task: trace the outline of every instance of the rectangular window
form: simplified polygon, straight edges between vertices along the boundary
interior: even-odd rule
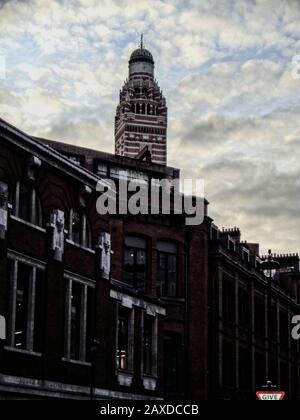
[[[42,218],[42,210],[41,203],[36,190],[29,184],[29,185],[20,181],[19,180],[16,184],[15,194],[14,195],[13,214],[14,216],[32,224],[41,227],[43,223]]]
[[[120,305],[119,306],[118,314],[117,335],[117,356],[116,354],[117,362],[117,368],[120,370],[132,371],[133,367],[133,359],[132,355],[133,351],[133,311]]]
[[[154,329],[154,318],[150,316],[145,315],[144,317],[143,340],[143,373],[146,375],[152,375],[153,373],[153,351]]]
[[[7,273],[9,284],[9,301],[8,343],[10,347],[25,351],[39,353],[42,351],[43,313],[43,296],[44,266],[37,266],[29,259],[20,256],[18,259],[9,258],[8,263]]]
[[[177,267],[178,263],[177,252],[177,247],[175,244],[164,242],[158,242],[158,254],[157,283],[157,292],[158,296],[175,297],[177,296]]]
[[[235,377],[236,370],[236,366],[235,345],[233,342],[225,341],[224,339],[223,344],[223,385],[226,387],[231,387],[231,388],[235,387],[236,383],[236,375]]]
[[[239,385],[240,389],[245,390],[251,391],[252,386],[251,381],[251,371],[252,373],[251,367],[252,363],[251,358],[251,351],[248,349],[241,346],[239,348]]]
[[[71,209],[70,213],[69,226],[69,239],[74,243],[86,248],[91,249],[92,247],[92,233],[90,224],[87,216],[85,212],[74,210],[76,209]]]
[[[286,352],[288,351],[289,343],[289,331],[288,316],[287,312],[281,311],[280,312],[280,344],[281,352]]]
[[[178,390],[178,380],[179,348],[179,336],[172,334],[167,334],[164,338],[164,391],[168,393],[176,393]]]
[[[83,163],[83,158],[81,156],[77,155],[69,155],[67,156],[70,161],[79,166],[81,166]]]
[[[249,294],[248,294],[246,289],[242,288],[239,288],[239,323],[240,327],[244,329],[248,329],[250,325],[250,307]]]
[[[108,175],[108,165],[103,163],[98,162],[100,163],[97,164],[97,168],[96,172],[98,176],[100,176],[107,177]]]
[[[223,303],[223,317],[224,321],[231,323],[235,323],[235,292],[234,283],[232,280],[224,278],[222,285]]]
[[[261,297],[255,296],[255,307],[254,311],[255,317],[255,333],[257,337],[264,338],[265,336],[265,303],[263,298]]]
[[[126,237],[125,241],[124,258],[124,280],[138,291],[144,293],[146,289],[147,269],[146,241],[142,238],[136,237]]]
[[[256,388],[259,390],[266,382],[266,359],[264,354],[262,353],[257,352],[255,355],[255,378]]]
[[[90,362],[91,333],[91,322],[92,302],[93,290],[94,286],[86,283],[70,276],[67,276],[66,293],[66,309],[65,354],[65,359],[83,362]]]

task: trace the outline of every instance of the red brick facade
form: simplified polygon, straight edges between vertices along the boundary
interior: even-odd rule
[[[0,119],[0,183],[8,185],[8,222],[0,237],[0,314],[6,317],[7,336],[5,341],[0,341],[0,398],[73,398],[78,399],[167,398],[216,399],[253,398],[257,387],[267,380],[263,370],[267,364],[267,339],[266,306],[266,282],[260,272],[257,246],[240,242],[239,232],[235,230],[220,232],[207,215],[201,226],[187,227],[183,216],[166,215],[148,216],[99,216],[96,210],[96,186],[101,177],[114,177],[118,168],[141,173],[148,179],[177,178],[179,171],[169,167],[32,138]],[[297,399],[299,364],[298,343],[290,338],[290,316],[299,313],[299,258],[278,256],[282,267],[294,267],[279,276],[273,290],[273,304],[277,313],[274,330],[274,381],[287,391],[289,398]],[[109,274],[101,262],[110,252],[110,248],[105,251],[101,239],[105,233],[110,235],[112,253]],[[54,210],[61,210],[66,218],[63,232],[59,230],[53,215]],[[30,198],[31,208],[25,207],[24,190]],[[145,283],[136,285],[134,275],[140,280],[145,275]],[[173,275],[162,283],[158,276]],[[86,230],[78,232],[76,227],[84,225]],[[129,265],[138,258],[140,265]],[[91,237],[87,233],[89,224]]]

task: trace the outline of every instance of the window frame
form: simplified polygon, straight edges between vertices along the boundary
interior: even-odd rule
[[[118,373],[133,373],[134,367],[134,324],[135,312],[133,307],[131,308],[123,305],[119,302],[117,305],[116,333],[116,351],[115,355],[116,371]],[[128,353],[127,357],[126,368],[122,368],[121,365],[119,355],[120,350],[119,347],[119,327],[120,313],[122,310],[127,312],[127,331],[128,335],[127,344],[127,353]]]
[[[35,317],[36,299],[37,270],[43,272],[43,279],[38,281],[43,281],[42,288],[43,288],[45,281],[45,276],[46,264],[23,255],[10,251],[8,253],[8,260],[10,260],[12,269],[10,273],[10,277],[6,280],[9,282],[8,293],[9,293],[8,310],[8,320],[7,349],[18,352],[27,353],[35,355],[41,355],[41,351],[35,351]],[[16,313],[18,278],[19,263],[25,265],[31,268],[31,272],[29,280],[28,291],[26,337],[26,344],[25,348],[20,348],[16,347],[16,342],[15,338],[17,311]]]
[[[137,262],[138,252],[144,252],[145,260],[144,267],[145,265],[144,274],[144,282],[143,289],[141,292],[145,293],[147,289],[148,277],[148,242],[146,238],[138,235],[126,235],[123,246],[124,246],[123,257],[123,264],[124,282],[132,287],[136,290],[141,290],[138,287],[138,282],[137,278],[138,270],[138,266]],[[126,252],[133,250],[134,255],[133,258],[134,262],[133,263],[133,269],[132,273],[126,272],[126,262],[125,258],[126,256]],[[144,242],[144,246],[135,245],[134,242],[135,240],[137,243],[140,241]],[[128,245],[127,241],[133,241],[133,245]],[[129,278],[127,274],[132,274],[132,282]]]
[[[34,226],[42,228],[43,226],[43,215],[42,204],[39,196],[35,187],[29,183],[23,182],[18,180],[15,187],[14,195],[14,199],[13,210],[12,215],[18,219],[30,224]],[[20,215],[20,191],[23,184],[28,189],[29,199],[29,206],[28,210],[29,210],[28,218],[22,218]]]
[[[76,274],[64,272],[65,288],[65,308],[64,331],[64,354],[63,361],[89,365],[92,363],[88,359],[88,355],[87,346],[89,345],[87,333],[88,329],[88,309],[92,312],[92,308],[88,308],[88,291],[88,287],[95,294],[95,282],[89,279],[85,279],[75,275]],[[72,296],[73,282],[82,287],[81,296],[80,328],[79,337],[79,347],[78,358],[74,358],[71,353],[72,337]]]
[[[171,241],[159,240],[157,243],[157,293],[159,290],[158,297],[177,298],[178,296],[178,291],[179,269],[179,255],[178,244]],[[170,292],[170,284],[172,283],[169,277],[169,261],[170,257],[175,257],[176,261],[175,266],[176,266],[175,277],[175,292],[173,296]],[[165,258],[163,280],[163,282],[159,281],[158,276],[159,276],[160,258],[162,254]],[[173,251],[170,250],[173,248]]]
[[[158,370],[158,317],[148,314],[143,310],[141,319],[142,325],[142,330],[141,357],[141,368],[142,376],[145,377],[157,378]],[[152,330],[151,335],[152,339],[151,346],[151,370],[146,372],[145,359],[145,323],[146,319],[151,320],[152,326]]]
[[[68,241],[71,243],[86,249],[91,250],[93,249],[93,238],[91,225],[88,217],[86,212],[73,208],[69,212],[69,218],[68,225],[69,229],[68,234]],[[73,235],[73,218],[75,211],[79,217],[79,234],[80,238],[79,241],[75,241]]]

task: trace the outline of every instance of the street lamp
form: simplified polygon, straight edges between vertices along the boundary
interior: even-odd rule
[[[272,282],[276,274],[277,270],[279,270],[280,266],[279,262],[273,260],[271,250],[269,250],[267,259],[261,262],[261,269],[264,275],[267,279],[268,285],[267,284],[268,304],[267,312],[268,326],[268,374],[269,380],[267,380],[267,386],[272,388],[272,382],[270,381],[271,377],[272,363],[272,343],[271,330],[272,326],[271,325],[272,295]]]

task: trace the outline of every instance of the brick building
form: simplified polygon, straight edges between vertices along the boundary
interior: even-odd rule
[[[0,242],[1,272],[0,314],[5,316],[7,324],[7,337],[1,348],[0,392],[3,397],[10,398],[21,396],[89,398],[91,393],[96,398],[161,398],[165,396],[183,397],[186,393],[188,385],[202,385],[194,389],[199,398],[206,398],[207,386],[207,341],[205,337],[207,325],[207,226],[186,227],[183,216],[99,216],[96,211],[96,185],[102,179],[90,170],[108,169],[110,178],[126,170],[128,176],[140,177],[141,182],[179,175],[176,169],[139,161],[137,174],[137,161],[56,143],[52,143],[61,153],[49,147],[50,142],[33,139],[1,119],[0,126],[1,133],[0,172],[2,208],[7,217],[1,219],[3,225]],[[187,385],[186,364],[198,366],[201,373],[191,374]],[[188,353],[191,338],[190,333],[198,341]],[[186,327],[188,323],[197,326],[196,330]],[[186,297],[190,295],[191,299],[189,310]],[[197,277],[197,283],[188,280]]]
[[[145,128],[159,123],[166,130],[166,112],[164,97],[130,89],[131,78],[140,82],[154,83],[152,55],[142,47],[131,57],[129,83],[122,94],[117,113],[116,155],[29,136],[1,119],[0,121],[0,314],[6,321],[6,340],[0,340],[0,398],[149,399],[174,398],[209,399],[253,399],[257,390],[270,378],[287,392],[288,398],[299,398],[299,343],[291,338],[291,317],[300,313],[299,256],[295,255],[275,256],[281,266],[272,288],[272,370],[268,372],[267,282],[261,272],[259,246],[241,241],[241,234],[238,228],[220,230],[208,216],[208,202],[204,199],[204,222],[198,226],[187,226],[184,215],[173,214],[139,215],[99,215],[96,209],[98,183],[107,188],[107,179],[135,181],[141,185],[152,185],[163,179],[173,180],[180,177],[180,170],[166,166],[166,153],[157,160],[155,145],[163,143],[166,151],[166,137],[145,138]],[[126,141],[133,138],[127,130],[128,119],[144,135],[135,140],[138,149],[132,154],[126,154]],[[145,114],[136,106],[142,98],[145,105]]]
[[[210,356],[209,360],[210,382],[209,394],[212,399],[253,399],[257,390],[261,390],[267,378],[287,393],[287,397],[291,399],[299,399],[299,343],[291,338],[292,316],[299,314],[299,304],[300,300],[299,289],[300,282],[299,261],[298,254],[273,256],[280,264],[280,271],[276,274],[272,288],[272,305],[270,331],[268,329],[267,283],[260,270],[260,262],[267,257],[259,257],[259,245],[241,241],[241,234],[238,228],[220,230],[212,224],[211,229],[209,259],[210,276],[209,274],[210,329],[212,333],[209,339]],[[271,371],[268,373],[268,353],[269,333],[272,338],[272,353]]]

